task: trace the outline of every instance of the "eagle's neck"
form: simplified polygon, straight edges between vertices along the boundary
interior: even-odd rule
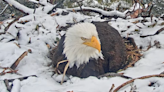
[[[75,64],[77,67],[77,68],[82,64],[88,63],[90,61],[88,60],[92,58],[97,60],[100,56],[101,59],[103,59],[103,56],[101,52],[97,52],[99,51],[94,49],[95,48],[89,47],[86,48],[85,45],[81,46],[71,45],[73,46],[65,46],[65,53],[64,53],[69,61],[70,62],[69,66],[70,68],[74,66]]]

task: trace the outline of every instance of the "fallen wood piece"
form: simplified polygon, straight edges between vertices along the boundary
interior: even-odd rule
[[[21,60],[26,56],[27,56],[28,52],[29,51],[25,51],[15,62],[16,63],[12,64],[11,68],[14,70],[15,70]]]
[[[119,92],[117,91],[126,85],[130,83],[134,82],[134,80],[139,79],[144,79],[152,77],[164,77],[164,74],[159,74],[155,75],[151,75],[143,76],[138,78],[132,79],[122,84],[116,88],[113,92]]]

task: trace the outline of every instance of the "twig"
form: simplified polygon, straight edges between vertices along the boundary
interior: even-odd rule
[[[0,74],[1,75],[5,75],[7,73],[14,73],[20,75],[22,75],[16,72],[19,70],[13,70],[12,68],[6,67],[0,67],[0,68],[4,69]],[[10,71],[5,72],[8,68]]]
[[[113,88],[115,87],[113,83],[112,86],[109,92],[112,92]]]
[[[9,32],[5,32],[8,33],[10,35],[14,38],[17,38]]]
[[[4,13],[8,6],[8,3],[2,11],[1,13],[0,11],[0,15],[2,15]]]
[[[19,63],[28,53],[28,51],[26,51],[14,62],[16,63],[12,64],[11,68],[14,69],[16,68]]]
[[[15,42],[13,43],[15,44],[20,48],[21,48],[20,45]]]
[[[36,10],[36,4],[34,2],[34,10],[33,14],[35,14]]]
[[[19,18],[15,18],[12,22],[11,21],[7,27],[6,26],[4,30],[7,31],[11,25],[15,22],[19,20],[20,17],[17,17]]]
[[[126,85],[130,83],[134,82],[134,80],[139,79],[144,79],[152,77],[164,77],[164,74],[160,74],[156,75],[152,75],[144,76],[138,78],[132,79],[122,84],[116,88],[113,92],[119,92],[117,91]]]

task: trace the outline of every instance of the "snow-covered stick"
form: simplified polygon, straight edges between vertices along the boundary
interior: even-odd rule
[[[2,0],[5,2],[9,4],[10,5],[11,5],[20,11],[26,14],[32,14],[34,10],[23,5],[14,0]]]
[[[27,56],[28,52],[29,51],[25,51],[15,62],[11,67],[13,69],[15,69],[21,60],[26,56]]]
[[[9,23],[7,27],[6,26],[4,30],[6,31],[4,32],[6,32],[12,24],[19,20],[20,17],[17,17],[19,18],[15,18],[12,22]]]
[[[98,13],[102,15],[104,16],[102,17],[112,17],[116,18],[120,17],[121,18],[125,18],[125,14],[121,12],[117,11],[105,11],[101,9],[97,8],[87,7],[82,7],[83,12],[84,11],[88,11]],[[81,11],[80,7],[76,7],[78,8],[68,8],[65,10],[71,11],[75,10],[76,11]]]
[[[133,82],[137,79],[144,79],[152,77],[164,77],[164,74],[159,74],[155,75],[151,75],[143,76],[138,78],[132,79],[122,84],[116,88],[113,92],[119,92],[117,91],[126,85]]]
[[[6,81],[11,82],[12,82],[16,79],[21,80],[19,81],[25,80],[30,77],[38,77],[35,75],[31,75],[27,76],[19,77],[18,78],[6,79]]]

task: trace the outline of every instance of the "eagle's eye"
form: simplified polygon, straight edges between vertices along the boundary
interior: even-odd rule
[[[89,39],[82,37],[80,38],[84,41],[89,41]]]

